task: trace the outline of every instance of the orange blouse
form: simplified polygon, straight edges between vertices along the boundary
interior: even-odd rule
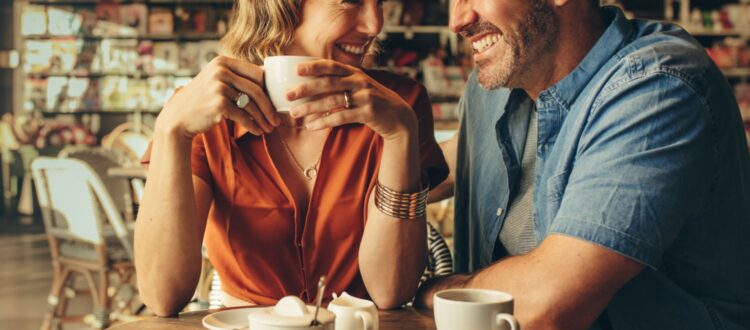
[[[294,295],[312,304],[317,291],[317,280],[324,274],[328,280],[324,297],[344,291],[359,297],[368,296],[358,268],[358,251],[367,215],[367,200],[377,178],[383,142],[381,138],[369,128],[361,124],[341,126],[331,130],[323,147],[317,178],[309,202],[308,214],[303,221],[296,221],[297,206],[274,165],[264,136],[255,136],[227,119],[194,139],[192,150],[192,173],[212,186],[215,204],[209,212],[205,238],[208,254],[221,279],[223,291],[236,298],[262,305],[273,304],[283,296]],[[397,93],[411,105],[419,121],[421,169],[428,174],[432,187],[446,179],[448,171],[443,155],[434,138],[431,105],[425,89],[414,80],[382,71],[367,71],[369,75]]]

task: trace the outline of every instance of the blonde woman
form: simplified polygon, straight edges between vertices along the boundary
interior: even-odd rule
[[[383,23],[381,0],[238,0],[233,13],[233,24],[221,43],[227,56],[215,59],[165,105],[157,121],[152,148],[143,161],[149,164],[147,183],[136,226],[135,249],[138,280],[142,299],[158,315],[175,315],[190,299],[197,283],[201,262],[201,242],[205,241],[209,257],[221,277],[225,305],[272,304],[285,295],[295,295],[312,303],[320,275],[329,280],[324,297],[343,290],[358,296],[371,298],[380,308],[395,308],[412,298],[426,262],[425,221],[423,212],[425,188],[440,183],[447,174],[447,166],[434,139],[430,103],[423,87],[411,80],[382,71],[366,71],[360,68],[365,53],[371,49]],[[316,77],[313,82],[294,87],[287,93],[290,100],[312,96],[317,99],[284,115],[276,112],[264,91],[262,61],[267,56],[280,54],[316,56],[326,59],[298,66],[300,74]]]

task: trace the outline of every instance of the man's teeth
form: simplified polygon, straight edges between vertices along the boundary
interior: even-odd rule
[[[357,46],[342,44],[341,44],[337,46],[342,50],[353,54],[360,55],[364,54],[365,50],[365,46]]]
[[[501,36],[499,33],[492,33],[494,34],[489,34],[485,36],[481,39],[472,43],[472,47],[477,51],[480,52],[490,47],[496,43],[500,40]]]

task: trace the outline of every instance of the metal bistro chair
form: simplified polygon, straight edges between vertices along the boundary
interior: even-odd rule
[[[94,306],[96,319],[92,325],[96,328],[107,328],[110,323],[110,311],[113,305],[124,315],[128,314],[132,301],[113,303],[123,290],[135,290],[133,285],[135,271],[133,261],[132,232],[128,230],[110,195],[92,168],[81,160],[41,157],[33,161],[31,166],[39,203],[50,246],[53,268],[53,284],[48,299],[49,307],[41,329],[61,328],[61,322],[82,321],[80,317],[66,316],[70,293],[75,293],[75,279],[81,275],[90,290]]]

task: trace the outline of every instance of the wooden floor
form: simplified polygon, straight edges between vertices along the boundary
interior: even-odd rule
[[[16,330],[39,329],[47,305],[46,300],[52,281],[52,274],[50,257],[46,237],[43,233],[43,227],[37,222],[33,224],[21,224],[18,219],[0,219],[0,329]],[[91,302],[89,297],[76,298],[71,307],[71,312],[83,314],[91,310]],[[84,324],[67,326],[64,329],[88,329]],[[23,219],[27,222],[34,222],[27,219]]]

